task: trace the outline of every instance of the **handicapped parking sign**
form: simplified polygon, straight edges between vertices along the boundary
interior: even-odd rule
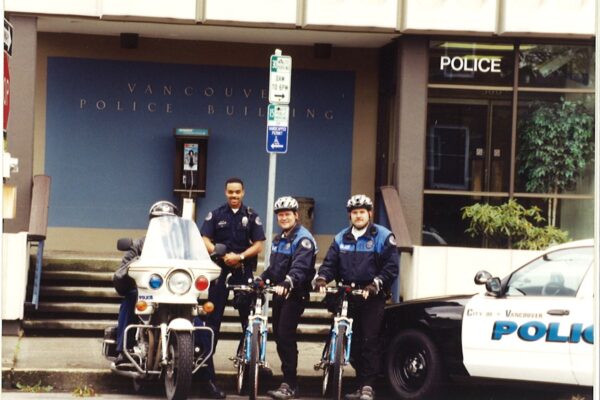
[[[288,127],[284,126],[270,126],[267,130],[267,152],[272,153],[287,153],[287,147]]]
[[[290,106],[282,105],[269,104],[267,117],[267,132],[266,151],[269,153],[287,153],[288,131],[289,107]]]

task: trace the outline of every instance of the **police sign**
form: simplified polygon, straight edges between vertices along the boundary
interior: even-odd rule
[[[266,151],[270,153],[287,153],[288,124],[289,118],[289,106],[285,105],[269,104],[267,116],[267,132]]]

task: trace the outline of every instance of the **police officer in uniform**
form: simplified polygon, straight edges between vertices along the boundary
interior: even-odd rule
[[[317,250],[316,241],[308,230],[299,223],[298,210],[298,201],[291,197],[286,196],[278,198],[274,205],[274,211],[277,216],[277,223],[283,231],[272,240],[269,266],[254,283],[260,285],[268,279],[276,285],[273,300],[273,316],[272,323],[274,336],[283,374],[283,381],[278,389],[267,392],[272,398],[284,400],[298,397],[297,369],[298,359],[298,354],[296,330],[311,289],[311,281],[315,273],[315,263]]]
[[[225,195],[227,203],[208,213],[200,230],[209,253],[214,252],[215,244],[220,243],[226,246],[227,252],[218,263],[222,270],[219,278],[212,283],[209,289],[209,300],[215,304],[215,310],[208,317],[206,323],[215,331],[215,351],[219,334],[221,322],[229,292],[225,284],[226,276],[231,272],[230,284],[237,284],[247,283],[249,279],[253,279],[253,271],[256,267],[258,254],[262,251],[265,235],[260,218],[252,209],[244,205],[242,201],[245,194],[243,181],[238,178],[229,178],[225,183]],[[225,393],[216,386],[214,382],[215,376],[214,365],[211,358],[206,369],[205,376],[207,383],[208,394],[213,398],[225,398]],[[243,329],[245,329],[250,311],[249,304],[237,298],[234,303],[238,311]]]
[[[375,395],[373,385],[379,373],[382,349],[379,344],[379,340],[384,313],[385,293],[397,278],[399,270],[399,258],[395,238],[392,232],[386,228],[371,222],[373,204],[370,198],[362,194],[352,196],[347,203],[347,209],[351,223],[350,227],[343,230],[336,235],[321,266],[315,279],[315,285],[323,293],[328,282],[334,280],[348,284],[355,283],[364,289],[363,297],[351,296],[349,302],[349,313],[354,319],[351,353],[352,364],[356,371],[359,386],[357,391],[345,396],[347,400],[373,400]]]

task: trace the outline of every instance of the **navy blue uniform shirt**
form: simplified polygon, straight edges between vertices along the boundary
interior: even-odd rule
[[[381,280],[385,289],[389,289],[397,277],[399,270],[399,258],[395,238],[392,232],[382,226],[375,224],[370,224],[363,235],[355,239],[352,233],[352,227],[346,228],[336,235],[318,272],[319,276],[324,278],[328,282],[333,280],[364,285],[371,283],[376,277]]]
[[[310,290],[310,283],[315,273],[315,263],[317,250],[316,241],[308,230],[298,223],[287,235],[280,234],[275,237],[271,246],[271,253],[269,263],[269,268],[264,271],[261,275],[262,280],[270,279],[273,284],[280,284],[289,276],[293,289],[298,289],[306,292]]]
[[[262,241],[266,240],[261,220],[258,215],[250,208],[242,204],[235,214],[227,203],[208,213],[201,228],[201,235],[210,238],[213,243],[221,243],[227,246],[227,252],[241,253],[251,246],[255,241]],[[252,276],[251,270],[256,268],[257,262],[257,256],[245,258],[244,263],[245,276]],[[223,267],[226,266],[222,263],[218,263]]]

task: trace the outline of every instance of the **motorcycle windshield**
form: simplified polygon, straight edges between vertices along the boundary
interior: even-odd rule
[[[140,261],[171,260],[210,261],[210,257],[204,243],[197,226],[194,221],[174,216],[162,216],[153,218],[150,222],[145,241],[143,251],[140,257]]]

